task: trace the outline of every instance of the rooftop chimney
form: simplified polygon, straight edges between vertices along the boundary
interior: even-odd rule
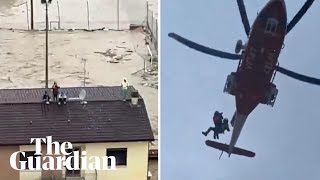
[[[131,94],[131,101],[132,105],[137,105],[138,103],[139,95],[138,91],[134,90],[136,91],[132,91]]]

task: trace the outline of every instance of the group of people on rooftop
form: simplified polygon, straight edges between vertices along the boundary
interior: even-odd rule
[[[59,91],[60,87],[55,81],[52,87],[52,91],[53,99],[54,102],[58,102],[59,106],[61,104],[66,104],[67,98],[67,97],[66,93],[62,92]],[[47,104],[49,104],[51,100],[51,98],[47,91],[46,90],[43,96],[43,101]]]
[[[59,106],[61,104],[66,104],[67,98],[67,97],[66,93],[58,91],[60,90],[60,87],[55,81],[51,89],[52,93],[53,99],[54,102],[58,102]],[[123,78],[123,80],[121,84],[122,89],[121,94],[124,102],[127,98],[129,93],[128,92],[129,83],[128,82],[126,78]],[[43,102],[46,102],[44,103],[49,104],[51,102],[51,98],[47,91],[45,91],[43,97]]]

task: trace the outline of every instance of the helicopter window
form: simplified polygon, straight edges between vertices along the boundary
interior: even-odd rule
[[[275,33],[277,29],[278,23],[279,23],[276,19],[272,18],[268,18],[267,21],[266,25],[265,32]]]

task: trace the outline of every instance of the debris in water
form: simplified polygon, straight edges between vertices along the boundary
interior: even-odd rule
[[[112,49],[108,49],[108,50],[105,51],[107,52],[93,52],[95,53],[104,55],[104,56],[113,58],[113,57],[117,55],[115,53],[110,50]]]
[[[106,62],[113,63],[119,63],[119,61],[117,60],[111,60]]]

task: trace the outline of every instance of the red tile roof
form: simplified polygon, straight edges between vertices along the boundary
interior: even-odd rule
[[[48,136],[53,136],[53,140],[61,142],[68,141],[74,143],[116,142],[123,141],[150,141],[154,140],[152,131],[143,99],[139,99],[139,105],[135,106],[131,105],[130,101],[123,102],[121,98],[121,87],[86,87],[87,97],[88,104],[82,105],[78,102],[69,102],[65,105],[58,105],[56,102],[49,105],[42,103],[42,96],[45,89],[30,89],[0,90],[0,145],[25,145],[30,144],[30,139]],[[77,96],[81,88],[62,88],[61,91],[67,92],[69,96]],[[130,87],[131,91],[135,88]]]

